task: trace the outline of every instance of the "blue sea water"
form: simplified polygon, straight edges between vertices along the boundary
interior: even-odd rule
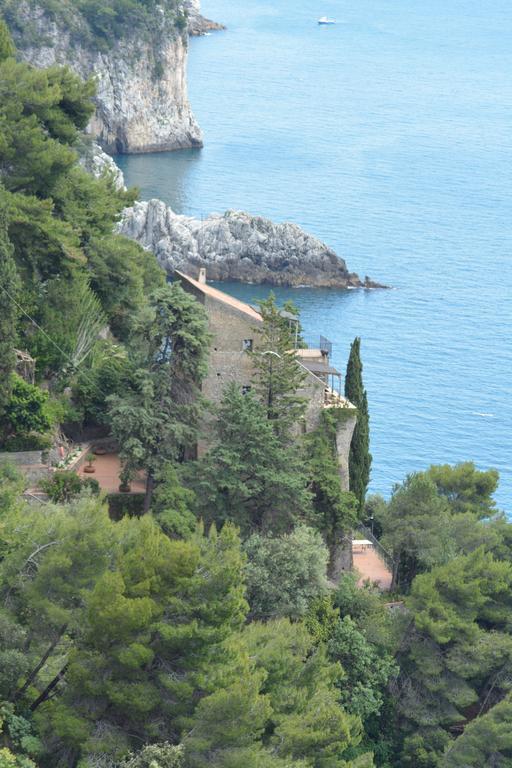
[[[385,494],[409,472],[436,463],[473,459],[480,468],[495,467],[501,472],[498,505],[512,513],[512,44],[512,5],[509,0],[360,0],[356,3],[324,0],[203,0],[203,13],[228,25],[226,31],[190,41],[189,96],[206,138],[203,150],[120,158],[128,183],[139,185],[143,197],[157,196],[169,202],[176,211],[197,216],[233,208],[296,222],[334,247],[352,270],[393,286],[392,291],[277,290],[279,298],[292,297],[301,309],[307,337],[313,339],[322,333],[334,341],[334,362],[343,370],[352,338],[360,334],[370,408],[373,463],[371,490]],[[251,302],[266,294],[267,288],[224,283],[224,289]],[[337,18],[336,26],[319,28],[315,20],[324,14]]]

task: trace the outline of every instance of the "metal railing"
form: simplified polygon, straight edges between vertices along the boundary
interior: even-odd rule
[[[328,355],[329,359],[332,355],[332,342],[328,339],[325,337],[321,335],[320,338],[319,342],[320,346],[320,350],[324,353]]]
[[[393,572],[395,563],[393,556],[384,548],[380,542],[374,535],[371,530],[361,523],[357,527],[360,532],[364,534],[365,538],[372,542],[378,553],[392,573]]]
[[[307,347],[311,349],[319,349],[322,353],[326,354],[330,359],[332,356],[332,352],[333,344],[330,340],[325,337],[321,335],[316,337],[303,335],[302,338]]]

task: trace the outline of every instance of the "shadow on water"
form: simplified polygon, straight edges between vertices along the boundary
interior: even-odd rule
[[[120,155],[116,157],[116,162],[126,176],[127,183],[142,190],[144,199],[157,198],[162,197],[162,189],[165,188],[167,193],[165,197],[166,201],[172,204],[176,213],[190,213],[192,204],[194,177],[201,159],[202,148],[193,148],[175,152],[153,153],[137,155]]]

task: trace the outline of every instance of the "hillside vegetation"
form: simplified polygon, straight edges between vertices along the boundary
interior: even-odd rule
[[[50,446],[61,429],[100,429],[117,440],[127,486],[140,470],[147,478],[144,504],[112,516],[97,485],[57,471],[48,485],[49,502],[29,505],[23,496],[26,482],[9,463],[0,463],[0,768],[432,768],[505,768],[512,764],[512,524],[494,505],[498,473],[479,470],[470,462],[413,473],[393,489],[390,500],[365,496],[370,466],[366,393],[357,343],[353,346],[349,374],[365,418],[357,443],[354,493],[342,490],[336,462],[335,428],[327,415],[315,432],[299,440],[293,427],[303,416],[305,404],[295,393],[301,378],[289,325],[271,295],[261,306],[263,335],[274,362],[258,360],[253,391],[226,388],[220,408],[211,414],[212,445],[201,459],[192,454],[207,405],[200,394],[208,358],[207,318],[201,305],[177,284],[167,284],[154,256],[113,231],[122,209],[137,193],[117,190],[111,177],[93,179],[80,167],[77,147],[92,110],[93,86],[60,67],[38,70],[16,61],[7,28],[0,22],[0,440],[4,450]],[[371,525],[393,564],[393,594],[385,595],[348,572],[335,584],[328,578],[332,550],[348,541],[361,521]],[[15,349],[31,358],[33,377],[17,370]]]
[[[179,32],[184,31],[188,22],[183,0],[123,0],[22,0],[0,0],[0,12],[13,32],[20,47],[24,47],[41,42],[38,36],[37,15],[42,12],[50,19],[55,21],[63,28],[69,31],[76,40],[101,50],[109,48],[116,40],[135,36],[144,37],[155,29],[155,18],[158,14],[159,25],[165,19],[168,31],[174,28]]]

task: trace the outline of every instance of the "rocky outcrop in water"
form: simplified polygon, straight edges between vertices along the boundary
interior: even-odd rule
[[[153,199],[148,202],[139,202],[124,211],[119,231],[155,253],[160,264],[169,272],[178,268],[196,277],[199,267],[206,267],[209,280],[229,280],[290,286],[377,287],[377,284],[361,281],[357,274],[349,272],[343,259],[321,241],[305,232],[297,225],[290,223],[275,223],[265,218],[238,211],[229,211],[222,215],[214,214],[203,220],[177,215],[160,200]]]
[[[202,145],[202,135],[193,115],[187,98],[186,69],[188,38],[184,23],[184,8],[166,12],[164,4],[143,29],[127,29],[121,36],[99,45],[83,15],[71,3],[62,3],[59,12],[51,12],[34,2],[22,0],[7,17],[21,58],[41,68],[54,64],[67,64],[83,78],[94,76],[97,81],[96,112],[88,128],[106,151],[113,153],[132,153],[171,150]]]
[[[223,25],[205,18],[201,13],[200,0],[185,0],[185,6],[188,18],[188,31],[191,36],[202,36],[207,34],[211,31],[226,29]]]

